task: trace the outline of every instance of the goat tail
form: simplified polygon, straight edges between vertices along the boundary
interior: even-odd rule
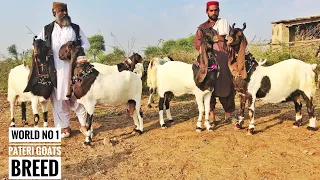
[[[155,66],[155,59],[152,59],[150,62],[149,67],[148,65],[147,76],[147,86],[152,88],[156,88],[157,86],[157,68]]]
[[[311,64],[312,71],[313,70],[315,70],[317,66],[317,64]]]

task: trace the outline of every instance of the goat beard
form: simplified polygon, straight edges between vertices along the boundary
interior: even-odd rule
[[[67,15],[65,15],[61,17],[57,17],[57,21],[59,22],[64,26],[69,26],[71,23],[71,17]]]

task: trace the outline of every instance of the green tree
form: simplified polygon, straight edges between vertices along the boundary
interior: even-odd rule
[[[98,54],[101,54],[103,50],[104,52],[105,50],[105,44],[104,37],[101,35],[94,35],[90,37],[89,36],[88,40],[90,44],[90,49],[89,47],[88,54],[89,56],[93,56],[93,57],[95,61],[97,56],[98,58]]]
[[[174,40],[167,40],[169,41],[165,41],[162,45],[162,51],[167,54],[169,54],[176,45],[176,41]]]
[[[162,50],[161,47],[155,46],[149,46],[145,49],[144,53],[147,58],[147,59],[151,59],[151,58],[159,56],[163,56],[165,54]]]
[[[10,55],[14,58],[16,59],[14,60],[18,60],[18,52],[15,44],[12,45],[7,48],[7,49]]]
[[[118,47],[117,48],[116,46],[112,48],[114,49],[112,53],[108,54],[99,54],[98,57],[100,61],[100,63],[111,65],[113,65],[119,63],[123,61],[126,53]]]

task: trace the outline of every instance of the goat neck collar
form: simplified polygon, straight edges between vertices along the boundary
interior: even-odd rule
[[[132,62],[133,61],[129,58],[125,60],[124,63],[127,68],[130,69]]]
[[[82,64],[86,62],[88,62],[88,60],[86,56],[78,56],[77,59],[76,63],[78,64]]]
[[[75,84],[77,82],[81,82],[93,72],[94,68],[94,66],[90,64],[88,64],[88,66],[84,69],[72,77],[72,84]],[[84,64],[83,62],[81,65]]]
[[[38,83],[41,84],[48,86],[52,85],[51,78],[50,80],[49,74],[39,74],[39,79]]]

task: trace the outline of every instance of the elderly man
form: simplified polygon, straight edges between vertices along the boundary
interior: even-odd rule
[[[85,51],[89,49],[90,45],[87,38],[82,31],[78,25],[72,23],[69,15],[68,14],[67,4],[60,2],[53,2],[52,12],[54,17],[55,17],[55,21],[45,26],[41,32],[38,37],[39,38],[46,41],[48,47],[51,47],[52,51],[51,61],[51,65],[49,69],[49,73],[55,87],[53,92],[51,96],[51,100],[53,108],[53,114],[55,127],[59,127],[62,128],[62,138],[70,137],[71,130],[69,126],[70,114],[69,112],[70,108],[75,112],[79,120],[81,125],[80,129],[82,132],[86,132],[86,112],[84,106],[78,103],[73,94],[70,98],[66,97],[68,90],[68,84],[70,73],[70,67],[69,62],[59,59],[59,50],[62,45],[71,40],[71,41],[78,40],[79,44],[80,42]]]
[[[213,27],[217,31],[219,35],[218,39],[219,41],[215,43],[213,47],[216,53],[217,57],[217,61],[220,66],[220,74],[216,82],[215,89],[214,93],[212,94],[211,103],[211,107],[210,118],[215,120],[214,110],[216,102],[216,98],[214,97],[219,97],[220,102],[222,105],[225,112],[225,120],[231,120],[231,118],[235,118],[230,114],[235,111],[235,104],[234,100],[235,94],[232,81],[232,76],[229,69],[228,64],[228,50],[226,42],[226,37],[229,33],[230,27],[226,19],[218,18],[220,10],[219,7],[219,2],[215,1],[211,1],[206,3],[206,12],[209,18],[207,21],[200,25],[200,27],[205,28]],[[200,39],[202,35],[200,30],[197,30],[194,40],[194,45],[196,49],[200,52]]]

